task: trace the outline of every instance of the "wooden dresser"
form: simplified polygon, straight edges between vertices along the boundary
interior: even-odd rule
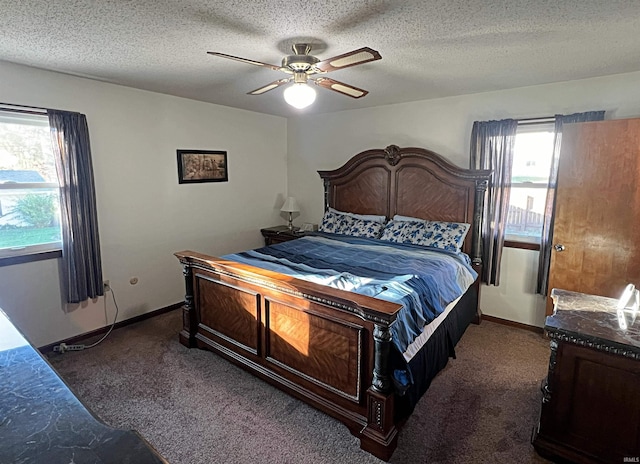
[[[554,314],[546,318],[545,331],[551,340],[551,352],[548,375],[542,386],[543,397],[540,422],[532,443],[540,455],[554,460],[563,459],[578,463],[611,463],[640,462],[640,313],[636,319],[631,312],[624,313],[628,328],[621,329],[616,310],[617,300],[593,295],[554,289],[551,294],[554,304]]]

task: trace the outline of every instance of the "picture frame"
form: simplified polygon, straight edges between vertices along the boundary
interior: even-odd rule
[[[228,175],[227,152],[215,150],[197,150],[177,149],[178,179],[179,184],[194,183],[217,182],[224,182],[228,181]]]

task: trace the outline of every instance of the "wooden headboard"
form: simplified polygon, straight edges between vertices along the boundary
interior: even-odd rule
[[[454,165],[436,153],[422,148],[402,148],[392,145],[384,149],[373,149],[357,154],[341,167],[331,171],[318,171],[324,182],[325,208],[332,207],[339,210],[362,214],[373,214],[384,215],[390,219],[396,214],[431,220],[470,223],[472,232],[467,235],[463,249],[472,259],[474,264],[481,265],[481,230],[485,196],[491,172],[483,170],[467,170]]]

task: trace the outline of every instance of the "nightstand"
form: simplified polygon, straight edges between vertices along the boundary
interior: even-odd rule
[[[277,226],[260,229],[265,241],[265,246],[273,245],[274,244],[296,239],[304,236],[304,232],[299,231],[298,227],[293,229],[294,230],[289,230],[287,225]]]

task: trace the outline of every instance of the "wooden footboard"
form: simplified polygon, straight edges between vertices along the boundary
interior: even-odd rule
[[[396,447],[397,433],[391,381],[388,367],[391,338],[389,327],[395,320],[400,305],[303,281],[281,274],[188,251],[175,253],[183,265],[186,293],[180,342],[186,346],[203,348],[216,352],[267,381],[343,422],[353,434],[361,438],[361,448],[387,461]]]

